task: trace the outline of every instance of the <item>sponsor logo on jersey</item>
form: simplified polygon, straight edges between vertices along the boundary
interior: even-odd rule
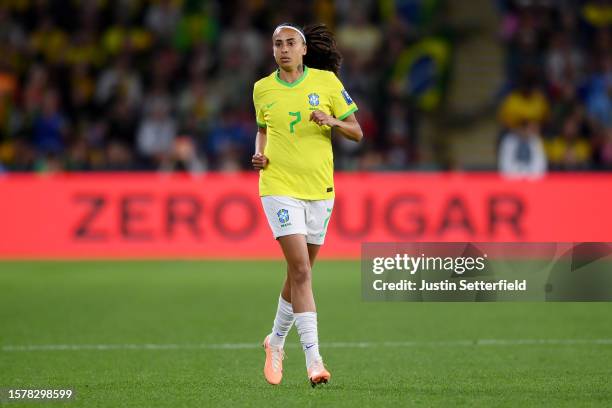
[[[350,96],[347,91],[343,89],[341,92],[342,95],[344,99],[347,104],[347,105],[351,105],[353,102],[352,98]]]
[[[313,106],[318,106],[319,104],[319,95],[316,93],[312,93],[308,95],[308,100],[310,105]]]

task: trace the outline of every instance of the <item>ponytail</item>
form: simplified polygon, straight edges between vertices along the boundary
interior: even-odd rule
[[[325,24],[314,24],[304,27],[303,32],[306,38],[307,52],[303,60],[305,65],[313,68],[325,70],[333,72],[338,76],[342,60],[342,56],[337,48],[336,42],[332,33]]]

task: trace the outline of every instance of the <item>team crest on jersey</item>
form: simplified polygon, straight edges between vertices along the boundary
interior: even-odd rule
[[[278,218],[281,224],[286,224],[289,220],[289,215],[288,210],[284,209],[280,209],[277,213]]]
[[[347,104],[347,105],[351,105],[353,102],[352,98],[350,96],[347,91],[343,89],[341,92],[342,95],[344,99]]]
[[[310,105],[314,106],[318,106],[319,104],[319,95],[316,93],[312,93],[308,95],[308,98]]]

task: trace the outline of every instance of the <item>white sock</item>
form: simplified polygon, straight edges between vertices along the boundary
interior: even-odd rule
[[[295,320],[292,305],[280,296],[279,297],[277,312],[275,317],[271,335],[270,336],[270,345],[283,347],[285,342],[286,337],[290,330]]]
[[[317,321],[317,312],[304,312],[302,313],[294,313],[296,326],[305,355],[307,369],[316,360],[321,358],[319,351]]]

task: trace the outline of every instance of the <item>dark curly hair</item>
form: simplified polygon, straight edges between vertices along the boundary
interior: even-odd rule
[[[303,32],[306,38],[307,48],[307,52],[304,58],[304,64],[310,67],[330,71],[338,75],[342,61],[342,56],[337,47],[333,33],[329,30],[325,24],[314,24],[304,27]]]

